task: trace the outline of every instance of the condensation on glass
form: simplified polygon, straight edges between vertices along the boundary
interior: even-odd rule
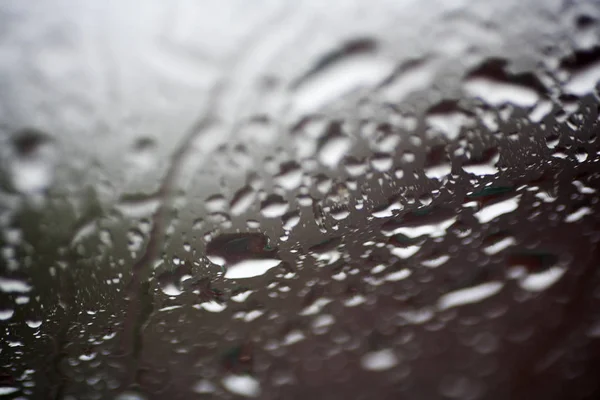
[[[31,4],[14,0],[0,6],[0,396],[22,399],[165,399],[591,399],[600,396],[599,165],[600,6],[594,1],[555,0],[517,1],[306,1],[148,2],[56,1]]]

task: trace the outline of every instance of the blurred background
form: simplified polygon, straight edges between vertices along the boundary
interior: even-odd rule
[[[599,159],[600,4],[591,0],[477,1],[408,0],[348,1],[50,1],[33,4],[12,0],[0,3],[0,397],[24,399],[422,399],[600,399],[600,256]]]

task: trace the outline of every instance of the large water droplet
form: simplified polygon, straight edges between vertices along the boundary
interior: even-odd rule
[[[398,359],[395,353],[392,349],[385,349],[381,350],[367,353],[362,357],[361,362],[362,368],[373,371],[381,371],[386,370],[392,368],[398,364]]]
[[[256,197],[256,193],[253,188],[249,186],[245,186],[236,192],[233,197],[230,204],[230,211],[232,215],[237,216],[242,214],[246,212],[251,206],[254,202]]]
[[[282,196],[273,194],[268,196],[261,204],[261,214],[268,218],[275,218],[283,216],[287,212],[289,208],[289,204]]]
[[[438,307],[442,310],[463,305],[477,303],[497,294],[503,287],[503,282],[489,282],[483,284],[454,291],[441,296],[438,302]]]
[[[516,76],[507,74],[505,69],[507,63],[503,60],[496,59],[488,61],[471,73],[464,82],[464,91],[470,96],[480,99],[493,106],[501,106],[507,104],[511,104],[522,107],[533,107],[540,99],[541,84],[536,79],[529,75]]]
[[[301,114],[311,113],[320,109],[329,103],[356,89],[371,87],[381,82],[392,73],[394,66],[393,62],[377,55],[375,43],[368,39],[358,39],[345,43],[320,59],[313,68],[293,84],[294,93],[293,106],[295,112]]]
[[[326,135],[321,139],[318,151],[318,160],[324,165],[331,168],[337,167],[344,156],[346,156],[352,145],[352,141],[350,137],[343,133],[339,123],[334,123],[328,131]]]
[[[381,84],[380,92],[382,97],[388,101],[399,102],[403,101],[407,96],[415,92],[427,89],[431,84],[437,72],[437,66],[433,59],[423,59],[419,60],[412,60],[404,63],[394,71],[394,73]]]
[[[40,131],[33,129],[27,129],[17,132],[12,136],[10,150],[5,159],[9,160],[8,171],[14,190],[20,193],[31,195],[43,193],[49,188],[53,181],[55,165],[57,160],[57,151],[54,140],[46,134]]]
[[[255,378],[248,375],[235,375],[231,374],[224,377],[222,381],[223,386],[230,392],[241,396],[248,397],[258,397],[261,391],[260,382]]]
[[[594,92],[600,80],[600,49],[597,48],[592,51],[577,53],[570,59],[564,62],[562,66],[571,75],[564,87],[566,93],[578,96],[583,96]]]
[[[16,279],[6,278],[0,277],[0,292],[9,293],[25,293],[31,291],[31,286],[25,282]]]
[[[497,163],[500,157],[500,154],[497,149],[490,149],[482,154],[482,156],[471,160],[467,163],[463,164],[462,168],[465,172],[480,176],[489,175],[494,175],[498,173]]]
[[[208,243],[206,248],[207,256],[211,262],[226,268],[225,278],[232,279],[240,279],[249,278],[265,274],[268,270],[282,263],[278,256],[277,249],[271,246],[270,240],[267,236],[260,233],[240,233],[238,234],[224,234],[215,238]]]
[[[450,140],[455,140],[459,135],[463,127],[472,125],[474,121],[474,117],[469,113],[459,107],[456,101],[450,101],[446,100],[434,106],[428,110],[426,118],[427,125],[432,129],[442,134]]]

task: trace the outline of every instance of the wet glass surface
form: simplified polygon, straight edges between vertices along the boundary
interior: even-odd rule
[[[0,396],[23,399],[239,399],[593,399],[600,396],[600,258],[599,159],[600,6],[592,1],[466,2],[462,1],[290,2],[241,0],[215,4],[196,2],[46,2],[33,6],[10,0],[0,7]]]

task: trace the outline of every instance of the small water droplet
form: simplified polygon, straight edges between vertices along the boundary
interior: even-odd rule
[[[444,376],[440,381],[439,390],[443,396],[454,399],[470,399],[475,398],[480,394],[480,390],[471,379],[465,376],[452,374]]]
[[[200,380],[194,385],[192,390],[196,393],[203,394],[211,393],[215,392],[216,388],[214,384],[207,380]]]
[[[149,168],[155,164],[155,161],[157,145],[156,139],[151,137],[140,137],[134,141],[131,147],[130,157],[134,165],[143,170]]]
[[[116,396],[114,400],[146,400],[146,397],[139,393],[131,391],[127,391]]]
[[[478,303],[500,292],[504,286],[502,282],[493,281],[467,288],[460,289],[446,294],[440,297],[438,301],[438,308],[442,310],[468,304]]]
[[[0,396],[2,396],[12,394],[20,390],[16,387],[6,386],[2,385],[4,386],[0,386]]]
[[[380,86],[380,92],[382,97],[387,100],[395,103],[402,102],[408,96],[413,93],[427,89],[432,83],[437,73],[437,64],[434,59],[418,59],[416,60],[410,60],[402,64],[394,71],[392,75],[383,82]]]
[[[433,106],[427,111],[426,118],[426,122],[429,128],[430,129],[443,135],[450,140],[454,140],[458,138],[463,127],[471,126],[474,122],[474,118],[472,114],[460,108],[456,100],[445,100]]]
[[[483,354],[489,354],[494,352],[498,349],[499,342],[496,336],[489,332],[484,332],[478,334],[474,339],[473,347],[478,353]]]

